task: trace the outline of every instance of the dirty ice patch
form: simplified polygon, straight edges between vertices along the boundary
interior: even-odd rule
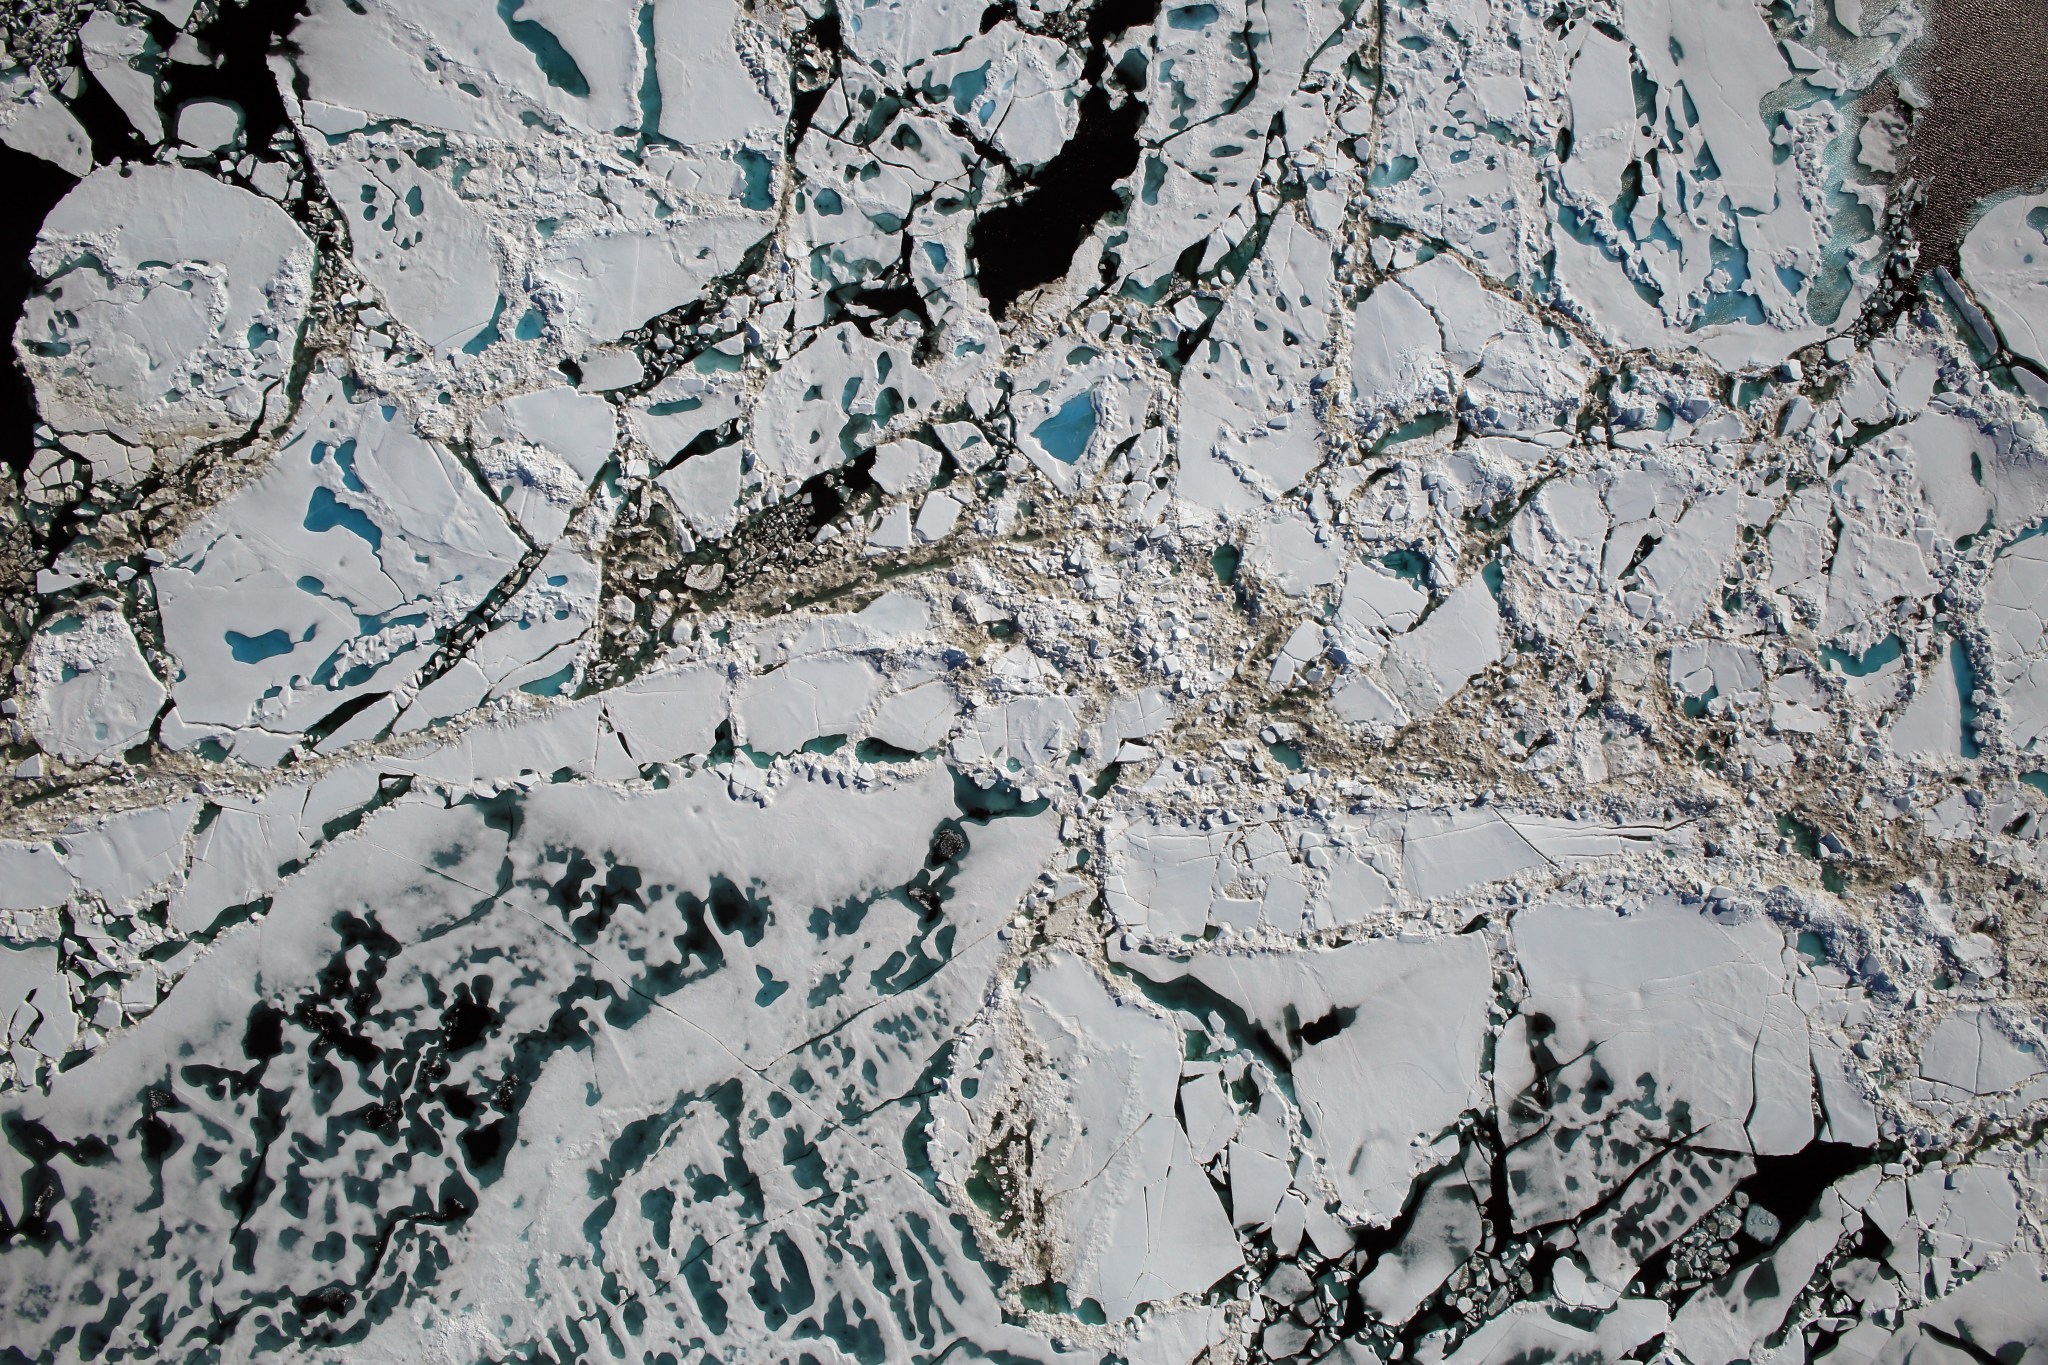
[[[1104,1315],[1120,1324],[1144,1304],[1202,1293],[1243,1263],[1238,1239],[1176,1113],[1181,1055],[1180,1034],[1170,1021],[1134,1001],[1117,998],[1088,963],[1063,951],[1033,965],[1017,1002],[1024,1044],[1043,1059],[1027,1068],[1023,1056],[999,1056],[974,1092],[979,1101],[944,1107],[942,1179],[959,1189],[973,1178],[979,1149],[993,1145],[1002,1153],[1001,1185],[1057,1259],[1051,1269],[1077,1303],[1092,1301]],[[1035,1113],[1072,1115],[1071,1123],[1020,1126],[1017,1100],[1027,1097]]]

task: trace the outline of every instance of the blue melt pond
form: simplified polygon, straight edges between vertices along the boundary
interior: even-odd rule
[[[970,107],[985,93],[992,63],[985,62],[979,67],[960,72],[952,77],[949,87],[956,113],[964,116]]]
[[[226,631],[224,638],[236,663],[255,664],[291,651],[294,643],[283,629],[274,629],[255,636],[248,636],[232,630]]]
[[[1092,390],[1068,399],[1054,414],[1033,428],[1032,436],[1056,460],[1071,465],[1077,462],[1094,434],[1098,419]]]
[[[332,448],[324,442],[315,442],[311,455],[311,462],[317,466],[331,453],[342,477],[344,489],[359,492],[367,491],[356,472],[355,457],[358,442],[350,437]]]
[[[305,529],[318,533],[339,527],[355,534],[369,544],[373,551],[381,548],[382,531],[362,510],[341,502],[330,488],[322,486],[314,490],[303,522]]]

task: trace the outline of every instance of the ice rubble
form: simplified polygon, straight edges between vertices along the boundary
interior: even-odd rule
[[[5,720],[23,801],[0,853],[5,1298],[44,1353],[372,1355],[1101,1360],[1923,1359],[2038,1345],[2043,1024],[2023,984],[2039,964],[2042,472],[2040,196],[1989,204],[1949,273],[1915,293],[1884,269],[1913,97],[1889,78],[1923,21],[1903,5],[1350,6],[1318,0],[1148,5],[395,3],[315,0],[277,35],[275,111],[169,93],[218,36],[209,6],[76,16],[78,71],[20,56],[0,76],[0,142],[82,179],[44,223],[17,345],[45,428],[22,490],[48,547]],[[94,165],[109,100],[128,151],[163,144],[160,164]]]

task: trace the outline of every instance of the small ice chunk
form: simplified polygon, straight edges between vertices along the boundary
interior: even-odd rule
[[[899,503],[889,510],[868,537],[869,546],[879,551],[899,550],[909,547],[912,537],[912,528],[910,508],[907,503]]]
[[[596,394],[630,387],[641,382],[645,374],[644,364],[633,350],[614,347],[585,354],[578,363],[580,378],[576,387],[585,394]]]
[[[1272,664],[1267,680],[1267,689],[1278,691],[1291,686],[1299,672],[1322,653],[1323,628],[1315,621],[1302,621],[1283,644]]]
[[[938,471],[939,453],[930,446],[920,441],[906,439],[888,442],[877,448],[871,474],[875,482],[891,496],[926,489]]]
[[[243,119],[241,108],[232,102],[218,99],[200,99],[187,102],[179,108],[177,135],[182,142],[199,150],[211,152],[227,148],[237,140],[241,134]]]
[[[915,533],[920,542],[929,543],[942,539],[952,531],[962,510],[961,504],[945,492],[934,492],[925,499],[915,522]]]
[[[1337,580],[1343,569],[1342,545],[1321,541],[1304,514],[1294,509],[1259,524],[1248,538],[1243,561],[1273,580],[1286,595],[1300,597]]]

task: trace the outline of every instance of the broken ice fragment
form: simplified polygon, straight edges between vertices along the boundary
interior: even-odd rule
[[[14,338],[44,420],[60,433],[94,437],[83,449],[99,478],[119,485],[133,483],[154,466],[173,467],[205,442],[251,427],[288,374],[310,288],[314,249],[301,230],[277,205],[197,172],[167,167],[105,167],[89,175],[49,214],[29,260],[46,286],[28,300]]]
[[[936,746],[949,734],[959,715],[959,702],[949,686],[943,682],[933,681],[890,696],[881,703],[867,732],[871,738],[911,754],[921,753]]]
[[[1306,518],[1293,510],[1260,523],[1248,538],[1243,561],[1272,579],[1287,595],[1299,597],[1337,580],[1343,569],[1342,549],[1319,535]]]
[[[1990,207],[1970,230],[1960,249],[1964,279],[1985,305],[2004,340],[2014,353],[2048,369],[2048,196],[2018,194]]]
[[[1388,693],[1398,700],[1411,718],[1427,717],[1460,691],[1473,676],[1500,659],[1503,648],[1500,613],[1491,589],[1477,576],[1451,593],[1428,618],[1392,642],[1382,665]]]
[[[107,601],[101,609],[59,618],[35,636],[27,661],[29,677],[24,703],[29,729],[43,749],[72,762],[115,757],[148,740],[168,692],[145,660],[125,617]]]
[[[84,65],[147,143],[162,142],[165,131],[155,105],[156,71],[162,60],[161,51],[142,24],[123,24],[112,12],[96,11],[79,29],[78,38]]]
[[[196,799],[165,806],[140,808],[93,824],[78,824],[66,829],[60,840],[72,877],[80,889],[117,905],[171,878],[184,864],[186,835],[199,809]]]
[[[180,107],[177,122],[177,135],[181,142],[200,151],[213,152],[228,149],[241,134],[243,119],[241,108],[231,102],[217,99],[202,99],[188,102]]]
[[[1974,1095],[1986,1095],[2006,1090],[2048,1069],[2034,1047],[2011,1040],[1993,1012],[1979,1007],[1959,1009],[1945,1017],[1929,1035],[1920,1053],[1920,1073],[1929,1079],[1952,1085]]]
[[[18,68],[0,73],[0,142],[15,150],[44,159],[74,176],[83,177],[93,166],[89,136],[76,117],[30,70]]]
[[[0,842],[0,910],[33,910],[61,906],[73,890],[71,879],[58,854],[46,843]]]

